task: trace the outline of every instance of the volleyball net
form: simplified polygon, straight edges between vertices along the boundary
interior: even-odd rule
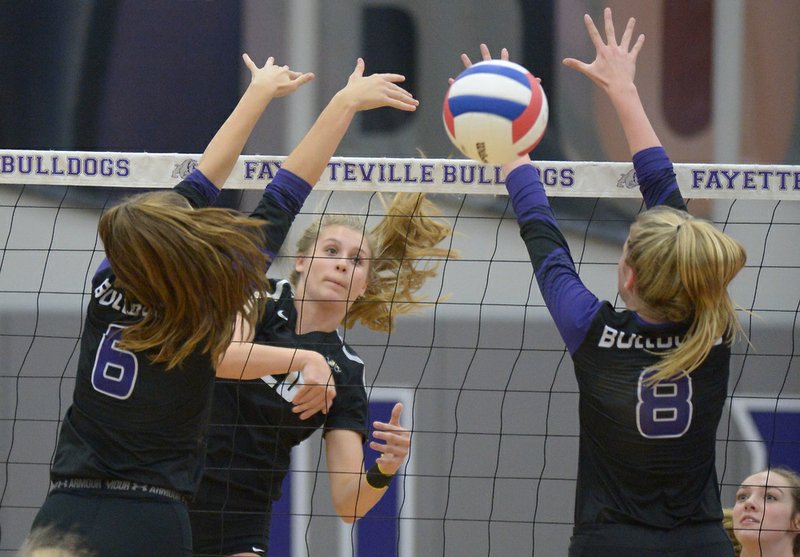
[[[330,504],[322,438],[317,434],[295,450],[283,497],[274,510],[271,546],[276,555],[565,555],[571,529],[578,450],[577,390],[570,359],[542,301],[498,168],[462,160],[428,159],[334,158],[292,228],[297,233],[319,213],[342,212],[364,215],[368,226],[386,211],[375,195],[400,191],[427,192],[453,228],[452,247],[461,257],[440,261],[438,276],[426,283],[418,312],[398,318],[391,335],[372,332],[357,326],[343,334],[365,362],[371,419],[385,421],[394,402],[405,402],[404,425],[412,430],[412,445],[407,464],[380,504],[354,526],[342,523]],[[71,399],[83,317],[92,274],[104,256],[95,228],[102,210],[134,190],[171,187],[196,166],[199,155],[2,150],[0,154],[0,458],[0,556],[14,554],[46,494],[59,423]],[[676,173],[691,213],[708,219],[740,241],[748,251],[748,264],[730,286],[750,341],[735,344],[728,404],[718,432],[718,469],[726,507],[733,504],[733,486],[753,470],[779,464],[797,468],[800,457],[800,247],[800,166],[676,164]],[[616,265],[629,224],[642,205],[631,163],[536,162],[583,280],[599,297],[616,303]],[[226,185],[222,203],[248,212],[255,207],[261,191],[280,166],[283,157],[242,156]],[[288,276],[287,257],[280,257],[269,273],[276,278]],[[283,249],[290,255],[295,240],[291,233]]]

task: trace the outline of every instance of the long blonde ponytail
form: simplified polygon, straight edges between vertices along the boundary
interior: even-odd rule
[[[746,263],[746,253],[741,244],[706,221],[695,218],[685,212],[663,206],[641,213],[631,227],[628,243],[627,263],[635,272],[637,293],[651,315],[664,320],[676,322],[689,321],[690,326],[680,345],[669,351],[646,371],[655,371],[650,381],[655,382],[690,373],[704,361],[714,344],[720,340],[730,344],[741,330],[735,307],[727,291],[728,285]]]

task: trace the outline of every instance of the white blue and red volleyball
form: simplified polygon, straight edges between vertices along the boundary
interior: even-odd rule
[[[479,162],[497,164],[509,162],[532,151],[543,137],[548,122],[548,102],[539,82],[524,66],[509,61],[491,60],[477,63],[464,70],[449,87],[444,99],[443,118],[446,131],[453,144],[466,156]]]

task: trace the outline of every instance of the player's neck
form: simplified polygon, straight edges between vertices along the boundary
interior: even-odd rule
[[[791,557],[793,554],[793,544],[790,539],[788,543],[784,543],[767,545],[763,543],[757,543],[753,546],[743,546],[739,557]]]
[[[646,311],[643,311],[640,309],[636,310],[632,310],[637,314],[640,319],[650,324],[658,325],[668,323],[668,321],[662,318],[657,317]]]
[[[346,302],[337,301],[335,302],[321,302],[317,301],[311,302],[295,298],[294,303],[298,316],[295,332],[298,334],[304,334],[315,331],[326,332],[331,332],[335,331],[342,321],[347,310]]]
[[[644,304],[634,292],[627,292],[625,296],[623,296],[623,300],[627,308],[637,314],[639,318],[651,324],[660,324],[667,323],[668,321],[655,315],[653,311],[645,304]]]

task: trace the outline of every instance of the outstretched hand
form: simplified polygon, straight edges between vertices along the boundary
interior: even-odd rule
[[[295,91],[303,85],[314,79],[314,74],[295,71],[290,69],[288,65],[278,66],[274,64],[274,57],[270,56],[267,60],[263,67],[258,67],[249,56],[246,52],[242,56],[245,64],[251,73],[251,86],[263,87],[270,92],[272,97],[280,97],[285,96]]]
[[[412,94],[397,84],[405,81],[405,75],[390,73],[378,73],[364,77],[365,64],[363,58],[358,58],[354,70],[350,76],[347,84],[339,93],[355,106],[356,111],[368,110],[381,107],[389,107],[405,111],[415,111],[419,103]]]
[[[488,61],[493,59],[488,47],[485,43],[481,43],[479,48],[481,55],[483,61]],[[465,68],[465,69],[471,67],[473,63],[469,56],[465,53],[461,53],[460,58]],[[501,49],[500,60],[509,61],[509,52],[505,47]],[[456,80],[452,77],[448,79],[448,83],[451,84]]]
[[[528,153],[510,162],[502,165],[503,176],[507,176],[512,171],[519,166],[526,164],[530,164],[530,157]],[[481,43],[479,47],[482,61],[488,61],[493,59],[490,51],[488,47],[485,43]],[[471,67],[473,63],[469,56],[465,53],[461,53],[460,58],[465,68]],[[509,52],[505,47],[500,50],[500,60],[505,61],[509,61]],[[448,83],[452,85],[454,78],[449,78]]]
[[[590,15],[584,15],[584,21],[590,38],[596,49],[596,57],[594,61],[588,64],[573,58],[567,58],[563,60],[563,64],[582,73],[591,79],[602,89],[607,91],[613,86],[633,83],[636,67],[636,60],[646,37],[641,33],[631,47],[635,18],[630,17],[618,44],[616,38],[611,9],[605,7],[604,18],[606,41],[604,42]]]
[[[373,435],[374,440],[370,442],[370,448],[382,454],[376,461],[379,465],[381,471],[386,475],[394,475],[406,459],[410,446],[410,432],[400,425],[400,419],[403,409],[403,404],[398,402],[393,408],[389,423],[375,421]],[[381,439],[384,443],[376,441]]]

